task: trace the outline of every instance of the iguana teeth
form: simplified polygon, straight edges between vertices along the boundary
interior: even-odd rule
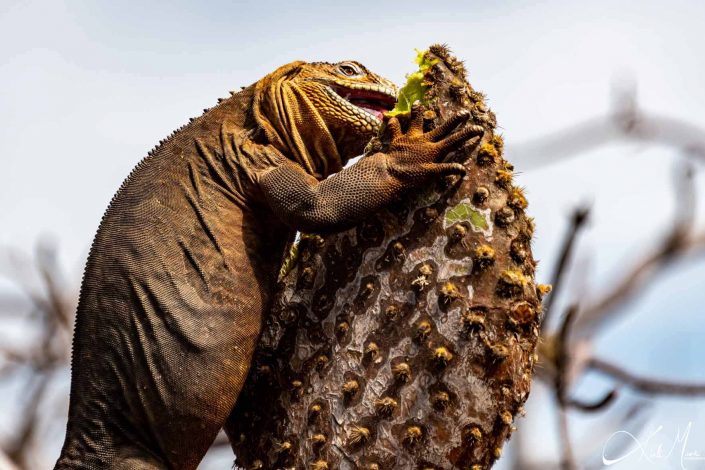
[[[339,80],[334,83],[337,85],[346,88],[356,90],[361,90],[377,92],[396,99],[397,94],[396,90],[390,87],[384,85],[371,83],[367,84],[362,84],[358,83]]]
[[[352,104],[329,87],[325,89],[327,94],[344,108],[365,121],[364,123],[358,123],[363,127],[367,127],[365,123],[369,124],[372,128],[367,130],[375,130],[379,128],[380,122],[378,118],[364,109]],[[359,89],[359,87],[348,87],[352,89]]]

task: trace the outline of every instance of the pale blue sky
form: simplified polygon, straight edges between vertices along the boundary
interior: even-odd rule
[[[403,2],[381,1],[336,2],[36,1],[2,0],[0,10],[0,246],[30,250],[40,236],[53,236],[61,248],[62,260],[77,285],[88,248],[105,207],[125,176],[156,142],[231,90],[250,83],[290,60],[359,60],[375,71],[399,83],[412,68],[413,49],[445,41],[467,65],[471,82],[487,95],[505,135],[510,161],[514,145],[580,120],[608,112],[612,83],[623,77],[637,81],[639,103],[648,110],[684,119],[705,129],[705,1],[613,1]],[[519,183],[526,186],[537,229],[535,250],[542,263],[538,277],[545,281],[570,208],[579,201],[592,200],[595,214],[590,229],[580,243],[591,271],[589,281],[592,291],[609,284],[615,269],[625,268],[665,227],[675,203],[671,189],[674,150],[626,143],[605,147],[547,168],[532,169],[530,162],[515,161]],[[641,372],[704,380],[705,334],[705,271],[703,259],[675,266],[599,344],[600,352]],[[694,422],[691,436],[705,453],[705,402],[671,402],[657,408],[655,420],[677,415],[669,423]],[[705,191],[701,191],[698,218],[705,223]],[[551,451],[546,439],[536,443],[536,452]],[[615,468],[642,468],[634,461]],[[698,186],[705,190],[705,178],[700,171]],[[0,403],[0,437],[4,428]]]

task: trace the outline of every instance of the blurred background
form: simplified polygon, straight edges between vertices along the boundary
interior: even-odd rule
[[[63,442],[68,400],[70,343],[74,310],[86,255],[101,217],[115,191],[134,165],[161,139],[220,98],[291,60],[332,61],[355,59],[400,84],[413,68],[414,49],[443,41],[466,63],[473,87],[486,93],[506,140],[506,158],[514,163],[536,221],[535,257],[541,260],[537,280],[553,284],[537,373],[526,411],[497,468],[613,468],[620,469],[705,468],[705,123],[705,2],[679,0],[630,2],[622,0],[466,2],[304,2],[0,0],[0,469],[50,469]],[[204,470],[231,468],[234,457],[221,437],[200,468]]]

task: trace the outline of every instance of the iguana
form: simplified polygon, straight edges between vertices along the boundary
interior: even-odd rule
[[[103,217],[88,258],[81,289],[73,342],[71,392],[67,433],[56,469],[195,469],[228,417],[244,382],[285,249],[296,231],[332,232],[348,228],[404,193],[432,179],[466,171],[461,164],[441,162],[445,155],[482,131],[481,127],[463,126],[469,114],[459,113],[431,132],[423,132],[423,107],[414,107],[410,126],[402,126],[395,117],[387,120],[394,136],[387,150],[370,155],[343,169],[347,161],[360,153],[382,124],[383,113],[395,105],[395,86],[355,61],[334,64],[295,62],[285,65],[211,109],[171,135],[137,165],[116,194]]]

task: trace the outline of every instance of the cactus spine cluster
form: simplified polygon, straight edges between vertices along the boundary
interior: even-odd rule
[[[502,138],[494,133],[496,119],[484,102],[484,97],[467,83],[464,66],[443,47],[435,45],[421,56],[421,81],[428,128],[461,110],[471,111],[470,125],[482,125],[486,132],[450,157],[466,163],[467,175],[460,181],[434,181],[424,193],[412,195],[347,232],[324,237],[311,235],[300,240],[297,261],[282,280],[274,309],[265,326],[247,383],[240,396],[230,433],[239,466],[246,468],[347,469],[487,469],[497,460],[529,393],[539,331],[541,289],[534,284],[535,262],[531,254],[532,221],[525,213],[527,203],[521,189],[512,184],[512,166],[502,158]],[[370,151],[385,149],[385,132],[370,144]]]

